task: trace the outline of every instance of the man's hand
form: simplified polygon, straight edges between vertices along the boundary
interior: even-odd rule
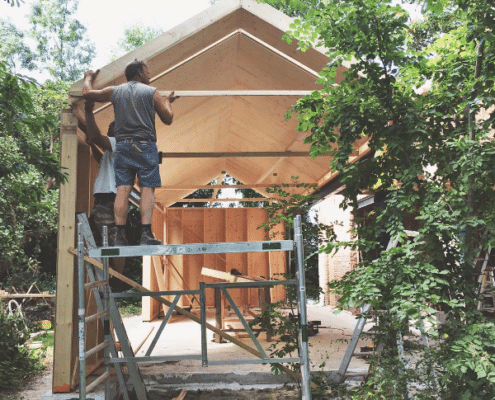
[[[100,71],[99,69],[95,71],[90,70],[85,73],[84,76],[84,80],[90,80],[88,81],[93,85]]]
[[[171,103],[172,103],[181,96],[175,96],[175,91],[173,91],[165,98]]]

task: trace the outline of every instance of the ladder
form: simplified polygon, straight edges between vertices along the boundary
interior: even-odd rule
[[[351,340],[347,348],[338,371],[338,375],[341,382],[345,379],[345,375],[347,371],[351,359],[354,354],[360,336],[364,328],[367,319],[361,316],[356,325]],[[397,346],[399,358],[405,366],[405,361],[404,348],[402,342],[402,331],[397,331]],[[386,251],[387,251],[397,246],[399,238],[399,234],[398,236],[390,240],[387,246]],[[421,331],[423,340],[423,344],[427,347],[429,346],[427,337],[423,325],[420,329]],[[365,315],[371,308],[370,304],[366,303],[361,308],[361,313]],[[404,230],[408,237],[414,237],[418,235],[418,232],[414,231]]]
[[[90,392],[105,379],[105,398],[110,399],[110,379],[109,358],[118,358],[118,353],[111,330],[110,323],[111,322],[124,357],[134,357],[134,353],[126,332],[123,322],[114,299],[109,296],[110,292],[108,270],[108,259],[95,258],[103,263],[103,270],[94,267],[91,263],[84,261],[84,255],[87,250],[97,248],[87,217],[85,213],[78,213],[78,255],[79,329],[79,400],[86,400],[86,393]],[[105,349],[105,373],[86,387],[85,363],[86,357],[102,349]],[[89,320],[100,318],[104,329],[105,341],[87,352],[85,348],[85,324]],[[136,396],[138,400],[147,400],[147,392],[138,367],[136,363],[128,363],[127,367],[132,385]],[[97,313],[89,317],[85,316],[85,289],[92,289],[97,307]],[[130,400],[129,394],[120,363],[114,363],[114,368],[124,400]],[[104,244],[107,244],[106,227],[104,227]],[[85,271],[89,282],[85,284]],[[103,300],[101,294],[100,289],[103,293]]]
[[[488,266],[491,255],[492,248],[490,245],[487,249],[483,258],[480,257],[482,250],[475,260],[475,268],[477,261],[483,261],[480,271],[478,279],[478,292],[482,297],[479,302],[477,309],[483,311],[491,312],[495,311],[495,294],[486,288],[489,284],[493,288],[495,284],[493,269],[487,270],[487,266]],[[487,306],[487,304],[482,300],[489,299],[491,304]]]

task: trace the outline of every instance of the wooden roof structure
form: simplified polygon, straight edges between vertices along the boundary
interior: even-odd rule
[[[164,153],[161,169],[162,187],[156,190],[156,204],[166,208],[225,173],[265,196],[269,196],[265,190],[266,186],[291,182],[291,176],[299,176],[299,181],[324,186],[334,175],[329,170],[330,156],[323,156],[313,159],[308,155],[309,145],[303,143],[307,134],[295,131],[296,118],[285,121],[285,114],[302,94],[317,89],[318,72],[327,64],[328,58],[321,49],[311,49],[303,53],[297,50],[297,44],[288,45],[282,38],[293,19],[265,4],[259,4],[252,0],[222,0],[203,12],[101,69],[95,88],[125,83],[124,70],[126,65],[135,58],[147,60],[152,77],[151,85],[164,92],[174,90],[182,97],[173,103],[174,123],[169,127],[157,120],[158,149]],[[73,113],[78,117],[80,127],[84,125],[84,111],[82,102],[78,97],[82,88],[82,80],[71,87]],[[96,120],[103,133],[114,117],[113,107],[109,104],[102,104],[95,112]],[[367,149],[364,143],[356,143],[356,157],[361,156]]]
[[[125,83],[124,70],[127,64],[136,58],[148,61],[152,78],[152,85],[165,92],[173,90],[182,97],[173,103],[174,121],[170,127],[156,122],[159,151],[165,153],[161,167],[162,186],[155,191],[156,206],[154,220],[167,217],[167,208],[218,177],[227,174],[239,180],[245,188],[251,188],[269,197],[266,188],[275,184],[291,183],[292,177],[297,176],[300,182],[314,184],[328,192],[335,185],[337,173],[330,171],[330,155],[311,159],[308,145],[303,142],[308,134],[296,132],[296,118],[286,121],[285,116],[290,107],[304,94],[317,89],[318,72],[330,61],[322,49],[297,50],[297,43],[287,44],[282,38],[292,21],[290,17],[265,4],[259,4],[252,0],[221,0],[215,5],[101,69],[94,87],[99,88]],[[72,86],[69,95],[70,108],[61,112],[61,165],[67,173],[68,179],[60,189],[57,265],[57,297],[53,392],[68,392],[72,388],[77,352],[76,263],[73,254],[76,229],[75,215],[79,212],[89,214],[93,200],[92,186],[98,167],[85,142],[85,120],[81,80]],[[114,117],[112,104],[100,104],[95,111],[95,119],[103,133]],[[228,219],[233,229],[216,229],[237,232],[241,226],[260,226],[253,218],[241,219],[244,223],[235,222],[240,210],[230,209]],[[369,153],[365,137],[354,144],[353,160],[358,160]],[[92,335],[86,342],[87,346],[98,343],[98,335]],[[213,224],[205,223],[210,239],[219,232],[211,232]],[[153,226],[164,236],[164,221]],[[247,240],[228,236],[225,241]],[[344,67],[336,74],[339,83]]]

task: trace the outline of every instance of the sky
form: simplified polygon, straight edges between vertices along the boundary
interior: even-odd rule
[[[124,28],[140,23],[146,26],[157,28],[167,31],[206,9],[211,5],[209,0],[80,0],[76,18],[86,27],[89,40],[95,44],[96,50],[96,55],[92,63],[92,69],[100,68],[109,63],[112,50],[116,47],[117,41],[123,37]],[[19,29],[28,29],[29,26],[27,16],[34,0],[24,0],[20,7],[12,7],[4,0],[0,0],[0,18],[10,18]]]

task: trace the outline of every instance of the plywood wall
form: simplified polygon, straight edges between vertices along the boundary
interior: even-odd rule
[[[162,232],[164,244],[173,244],[258,241],[268,240],[269,234],[262,229],[257,229],[260,225],[268,220],[267,212],[261,208],[169,208],[159,217],[155,211],[154,232],[158,238]],[[235,269],[244,275],[252,277],[276,278],[280,279],[282,274],[286,272],[286,252],[240,253],[172,256],[160,257],[158,266],[152,262],[143,265],[143,280],[152,288],[157,288],[161,277],[157,276],[162,271],[166,290],[199,289],[199,282],[219,282],[219,280],[201,275],[201,269],[205,267],[225,272]],[[258,289],[237,289],[229,291],[238,306],[259,306]],[[143,303],[143,319],[150,320],[157,316],[160,309],[156,301],[151,300],[150,305]],[[285,299],[285,289],[280,286],[272,291],[271,302],[279,301]],[[199,305],[191,296],[183,296],[179,304],[184,307]],[[214,307],[214,290],[206,290],[206,307]],[[284,230],[280,225],[277,229],[282,240]],[[156,219],[163,218],[162,224]]]

